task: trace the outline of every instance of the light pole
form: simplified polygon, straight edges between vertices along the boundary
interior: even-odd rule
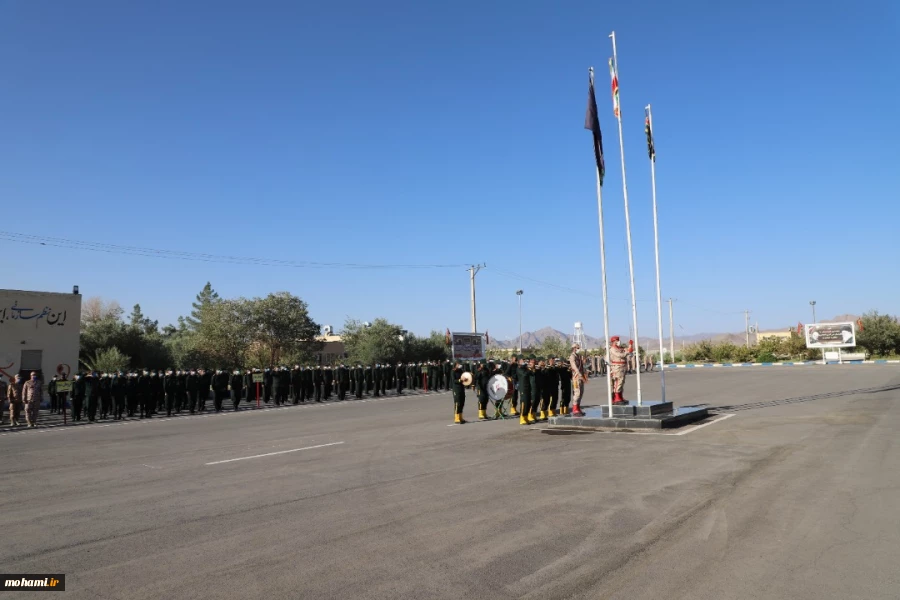
[[[519,337],[518,341],[519,353],[523,352],[522,351],[522,299],[523,291],[524,290],[520,289],[516,291],[519,301]]]
[[[808,303],[810,304],[812,308],[813,324],[817,323],[816,317],[816,313],[815,308],[816,302],[817,301],[813,300]]]

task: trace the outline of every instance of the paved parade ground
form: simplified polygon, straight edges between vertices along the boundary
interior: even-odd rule
[[[509,420],[452,426],[452,400],[449,393],[170,419],[20,431],[0,436],[3,528],[0,557],[6,573],[66,573],[67,598],[108,598],[501,599],[507,598],[738,599],[892,599],[900,596],[900,446],[900,367],[890,364],[776,368],[680,370],[667,373],[670,399],[680,405],[708,403],[725,416],[689,430],[653,434],[550,431]],[[591,380],[585,404],[599,403],[603,380]],[[658,389],[659,373],[643,377],[649,400]],[[465,413],[470,420],[478,413],[470,392]],[[625,395],[633,399],[634,376],[629,377]]]

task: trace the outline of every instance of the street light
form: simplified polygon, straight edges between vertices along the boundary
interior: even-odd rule
[[[816,316],[815,308],[816,302],[817,301],[813,300],[808,303],[811,305],[812,309],[813,320],[813,324],[817,323]]]
[[[518,339],[519,353],[523,352],[522,351],[522,299],[523,291],[524,290],[520,289],[516,291],[519,301],[519,341]]]

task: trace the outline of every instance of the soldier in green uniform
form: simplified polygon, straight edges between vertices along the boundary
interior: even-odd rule
[[[454,406],[454,423],[462,424],[466,423],[463,413],[465,402],[465,386],[461,379],[465,371],[464,370],[461,362],[457,362],[454,366],[452,373],[452,386]]]
[[[402,395],[405,384],[406,376],[406,367],[399,361],[395,369],[395,376],[397,387],[397,395]]]
[[[223,370],[219,369],[216,373],[212,380],[212,383],[214,395],[214,406],[215,412],[221,412],[223,408],[223,403],[225,398],[228,393],[228,387],[229,377],[228,373]]]
[[[533,376],[532,369],[523,356],[516,371],[517,375],[517,384],[519,396],[520,408],[520,425],[530,425],[536,422],[533,416],[532,407],[532,386]]]
[[[487,407],[488,399],[487,389],[488,381],[492,374],[482,360],[482,363],[478,364],[475,376],[475,387],[477,395],[478,407],[478,417],[481,421],[487,419],[486,411]]]
[[[373,377],[374,397],[379,397],[381,389],[383,377],[382,366],[377,362],[373,370]]]
[[[345,364],[341,363],[338,369],[338,400],[345,400],[347,391],[348,391],[350,383],[350,373]]]
[[[510,406],[509,411],[511,416],[515,416],[518,415],[518,406],[519,394],[517,381],[518,359],[517,355],[512,355],[510,363],[506,366],[504,374],[511,379],[511,384],[513,388],[513,392],[510,401]]]
[[[280,375],[280,369],[276,367],[270,372],[271,384],[271,397],[275,406],[281,406],[281,395],[282,379]]]
[[[198,412],[205,412],[205,406],[211,390],[212,375],[211,371],[204,369],[198,369],[199,378],[198,399]]]
[[[326,365],[323,371],[323,386],[324,400],[328,401],[332,392],[332,389],[334,381],[334,372],[331,365]]]
[[[186,380],[186,388],[188,399],[188,407],[190,414],[195,414],[197,409],[199,389],[199,377],[196,370],[192,369],[187,371]]]
[[[444,390],[449,392],[451,388],[452,372],[452,365],[450,359],[446,359],[442,366],[442,369],[444,381]]]
[[[324,373],[323,368],[319,365],[312,370],[312,375],[314,391],[314,396],[315,402],[320,403],[322,402],[323,383],[324,379],[323,377]]]
[[[290,379],[292,403],[295,405],[305,401],[305,388],[302,381],[303,371],[299,365],[295,365],[291,370]]]
[[[365,388],[365,371],[361,363],[358,363],[354,370],[355,386],[355,395],[357,399],[361,399],[363,396],[363,392]]]
[[[176,373],[170,369],[165,372],[164,379],[164,387],[166,411],[167,416],[171,416],[177,405],[177,390]]]
[[[366,394],[371,394],[373,386],[374,380],[373,366],[368,364],[365,368],[365,390]]]
[[[111,391],[113,398],[113,420],[122,420],[125,407],[125,387],[126,383],[124,373],[120,371],[113,375],[111,383]]]
[[[547,417],[557,416],[560,383],[559,370],[555,357],[551,357],[548,362],[546,375],[547,379],[548,399],[548,406]]]
[[[111,379],[108,373],[102,373],[99,384],[100,400],[100,420],[106,420],[112,407],[112,402]]]
[[[230,386],[231,398],[233,405],[233,410],[238,412],[243,389],[243,381],[240,370],[235,369],[230,379]]]

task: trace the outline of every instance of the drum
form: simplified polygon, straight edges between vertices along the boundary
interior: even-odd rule
[[[514,389],[512,379],[502,374],[496,374],[489,379],[487,387],[488,396],[492,401],[497,402],[511,397]]]
[[[473,381],[472,373],[466,371],[461,375],[460,380],[463,385],[467,387],[471,385]]]

